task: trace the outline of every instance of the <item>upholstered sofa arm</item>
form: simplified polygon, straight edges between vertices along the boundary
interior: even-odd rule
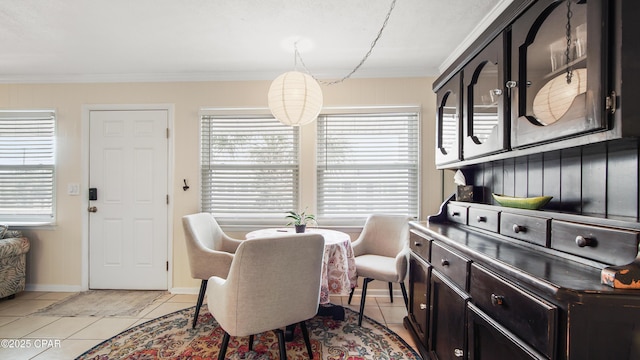
[[[15,297],[15,294],[25,289],[26,271],[26,254],[30,248],[30,243],[26,237],[12,237],[8,238],[0,239],[0,298],[10,297],[11,298]]]
[[[19,255],[24,254],[28,252],[30,248],[30,243],[26,237],[19,238],[14,238],[0,239],[0,259]]]

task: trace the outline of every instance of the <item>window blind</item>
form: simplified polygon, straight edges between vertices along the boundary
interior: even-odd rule
[[[323,115],[318,118],[317,187],[318,215],[322,217],[365,217],[372,213],[403,214],[411,216],[418,216],[418,176],[419,142],[418,127],[419,117],[417,113],[384,113],[376,114]]]
[[[282,220],[284,212],[297,208],[299,168],[298,163],[298,128],[283,125],[270,116],[228,116],[202,115],[201,120],[201,205],[202,211],[212,213],[217,217],[240,218],[255,218],[276,217]]]
[[[20,223],[51,222],[54,218],[54,197],[55,155],[55,113],[51,111],[0,111],[0,219],[9,223]]]

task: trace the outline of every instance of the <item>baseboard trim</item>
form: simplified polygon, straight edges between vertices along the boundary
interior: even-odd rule
[[[26,284],[25,289],[27,291],[50,292],[79,292],[84,290],[82,286],[76,285],[62,285],[30,284]]]

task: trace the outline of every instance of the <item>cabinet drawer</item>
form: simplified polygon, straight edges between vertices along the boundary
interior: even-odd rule
[[[548,246],[549,236],[550,219],[502,212],[500,216],[500,233],[507,236],[543,246]]]
[[[554,353],[558,311],[556,306],[532,295],[477,265],[473,263],[471,267],[470,288],[469,292],[475,305],[504,327],[551,359]]]
[[[638,252],[638,232],[620,229],[616,229],[557,220],[553,220],[551,232],[551,247],[555,249],[559,250],[608,264],[617,265],[622,265],[630,263],[635,259]]]
[[[471,208],[470,207],[468,217],[468,225],[480,228],[494,232],[498,233],[499,225],[499,212],[491,210]]]
[[[431,263],[433,267],[441,273],[445,275],[462,289],[467,290],[467,277],[470,260],[455,252],[443,245],[433,241],[432,246]]]
[[[432,239],[426,238],[418,234],[411,230],[410,233],[410,247],[413,251],[413,252],[417,254],[425,260],[430,262],[430,250]]]
[[[456,205],[448,204],[447,207],[447,216],[450,221],[466,225],[467,223],[467,207]]]

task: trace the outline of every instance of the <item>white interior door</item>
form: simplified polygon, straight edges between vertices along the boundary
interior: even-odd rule
[[[89,288],[94,289],[167,289],[168,223],[167,185],[168,181],[168,112],[164,110],[145,110],[133,111],[111,110],[91,110],[89,117],[90,139],[89,152],[89,188],[96,188],[96,199],[89,202]]]

